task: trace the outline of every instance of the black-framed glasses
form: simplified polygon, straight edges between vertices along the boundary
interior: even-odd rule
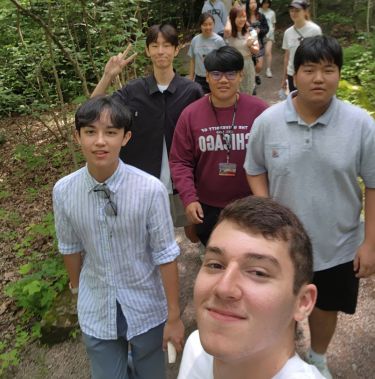
[[[224,71],[226,72],[218,71],[210,71],[209,74],[213,80],[217,81],[221,80],[223,76],[225,76],[227,80],[232,81],[236,79],[237,75],[237,71]]]
[[[117,205],[111,199],[111,194],[109,189],[106,185],[105,182],[104,184],[100,184],[96,185],[93,191],[104,195],[104,196],[108,201],[105,207],[105,211],[106,215],[111,216],[117,216]]]

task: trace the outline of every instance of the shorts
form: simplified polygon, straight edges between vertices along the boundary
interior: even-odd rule
[[[325,311],[341,311],[348,314],[354,314],[356,309],[359,285],[359,279],[355,277],[355,273],[353,270],[353,261],[352,261],[324,270],[314,272],[313,283],[317,286],[318,292],[316,307]]]
[[[203,223],[194,225],[196,226],[196,233],[199,239],[204,246],[206,246],[209,239],[211,233],[218,220],[222,208],[215,207],[202,203],[201,202],[202,209],[204,214]]]
[[[265,50],[264,46],[262,46],[257,54],[253,54],[253,56],[252,54],[253,58],[259,58],[264,56],[265,54]]]

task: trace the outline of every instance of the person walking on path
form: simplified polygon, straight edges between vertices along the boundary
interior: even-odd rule
[[[247,142],[253,122],[268,107],[265,102],[255,97],[242,93],[237,93],[243,75],[242,71],[244,64],[242,54],[237,50],[229,46],[225,46],[211,52],[205,59],[207,78],[211,91],[209,96],[204,97],[186,107],[179,118],[173,140],[170,157],[170,164],[173,181],[181,197],[185,210],[187,218],[196,228],[197,234],[202,244],[206,244],[211,231],[216,222],[221,209],[235,199],[250,195],[250,190],[247,185],[245,173],[242,166],[244,161]]]
[[[269,78],[272,78],[272,72],[271,68],[272,62],[272,47],[275,40],[275,33],[276,15],[274,11],[270,8],[272,4],[271,0],[260,0],[260,6],[259,12],[263,14],[266,17],[269,28],[269,30],[265,37],[264,45],[265,47],[266,72],[266,76]]]
[[[240,92],[246,93],[252,96],[255,86],[255,70],[252,55],[259,53],[259,44],[256,30],[250,27],[247,21],[246,11],[243,6],[233,6],[229,14],[229,18],[231,26],[231,36],[226,39],[227,44],[235,48],[243,55],[244,61],[243,78],[240,84]]]
[[[224,27],[226,23],[228,15],[226,7],[221,0],[206,0],[204,3],[201,13],[209,12],[214,18],[215,20],[215,25],[214,32],[222,37],[223,37],[224,31]]]
[[[152,62],[153,73],[149,76],[133,80],[111,95],[131,109],[134,122],[132,138],[121,150],[119,158],[124,159],[130,164],[160,179],[166,187],[170,196],[173,220],[176,227],[185,226],[185,231],[189,236],[189,230],[181,202],[173,187],[171,180],[168,158],[176,123],[182,111],[187,105],[203,96],[203,92],[199,84],[193,82],[187,78],[182,77],[174,71],[173,62],[179,51],[177,30],[172,25],[165,24],[161,25],[154,25],[149,28],[146,35],[146,54]],[[110,58],[104,69],[104,74],[93,92],[92,96],[106,93],[110,85],[116,77],[129,63],[134,56],[127,58],[128,48],[124,53]]]
[[[294,72],[294,55],[297,48],[303,40],[305,38],[323,34],[322,33],[321,28],[316,24],[309,20],[309,4],[307,0],[293,0],[289,6],[289,11],[290,17],[294,24],[284,32],[282,47],[285,51],[284,60],[284,71],[281,86],[282,89],[286,90],[288,85],[289,93],[296,89],[293,78]]]
[[[250,135],[244,167],[248,175],[248,181],[255,196],[270,196],[293,210],[304,224],[312,240],[314,257],[314,282],[318,289],[317,303],[309,319],[311,346],[307,359],[318,368],[327,379],[331,378],[325,355],[336,328],[338,312],[354,314],[356,309],[359,283],[359,278],[370,277],[375,271],[375,123],[373,118],[360,108],[339,100],[335,96],[339,81],[343,58],[342,49],[335,38],[321,36],[304,38],[296,50],[294,58],[294,79],[298,90],[290,93],[287,100],[271,107],[258,117]],[[363,178],[365,215],[363,224],[361,217],[363,194],[357,177]]]
[[[259,52],[253,55],[255,67],[256,75],[255,79],[257,85],[261,85],[261,80],[259,74],[263,67],[263,59],[265,52],[264,46],[265,42],[264,40],[269,30],[269,26],[265,17],[259,10],[259,6],[257,0],[247,0],[245,5],[249,23],[250,23],[250,26],[256,30],[258,34],[259,48]]]
[[[210,89],[206,80],[206,71],[204,65],[204,59],[210,52],[219,48],[225,45],[224,39],[214,32],[215,19],[210,13],[206,12],[200,15],[198,23],[201,30],[201,33],[197,35],[192,39],[188,53],[190,59],[189,74],[189,78],[200,84],[204,92],[205,93],[209,93]]]
[[[59,180],[53,188],[53,202],[58,249],[63,255],[70,282],[69,286],[73,294],[78,294],[78,318],[87,352],[90,360],[93,379],[133,379],[165,379],[164,352],[169,340],[181,352],[184,338],[184,327],[180,318],[178,274],[176,258],[179,254],[179,248],[175,240],[166,188],[158,179],[132,166],[123,163],[119,158],[120,149],[128,143],[131,137],[132,116],[127,107],[113,97],[98,96],[89,100],[78,109],[75,116],[76,136],[86,160],[86,166]],[[131,344],[132,370],[128,363],[128,343]]]

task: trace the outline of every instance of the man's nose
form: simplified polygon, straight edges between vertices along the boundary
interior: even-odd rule
[[[316,70],[316,72],[314,74],[314,81],[317,82],[322,82],[324,78],[324,74],[323,74],[322,70]]]
[[[227,78],[225,73],[224,72],[219,80],[219,82],[228,82],[228,78]]]
[[[223,272],[217,282],[215,288],[215,294],[220,298],[224,300],[236,300],[241,299],[242,291],[239,284],[239,278],[240,272],[234,267],[228,266]]]
[[[106,143],[105,138],[105,134],[100,132],[97,135],[97,137],[95,143],[98,145],[104,145]]]

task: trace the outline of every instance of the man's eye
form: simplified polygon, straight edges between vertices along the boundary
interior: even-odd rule
[[[210,263],[205,263],[207,264],[203,265],[209,269],[215,270],[219,270],[223,269],[223,265],[219,264],[221,263],[213,262],[208,262]]]
[[[257,269],[248,269],[246,272],[251,275],[255,275],[254,276],[265,278],[270,276],[265,272],[265,271]]]

